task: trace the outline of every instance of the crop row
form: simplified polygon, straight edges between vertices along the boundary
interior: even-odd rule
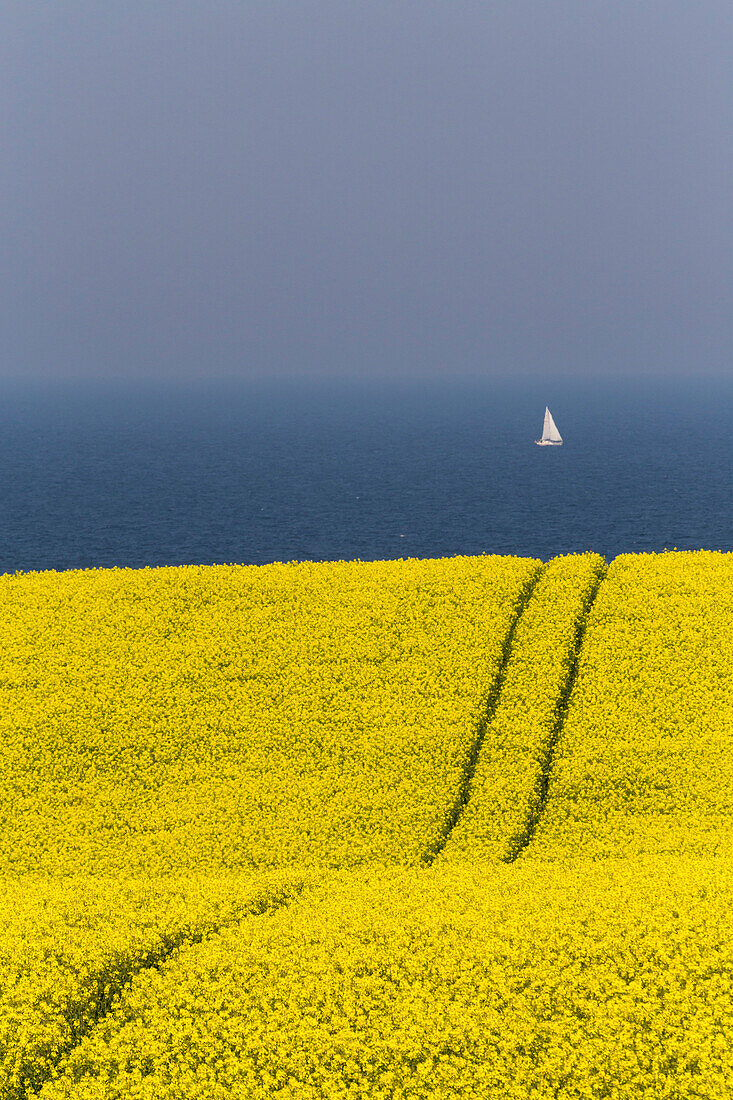
[[[620,556],[612,562],[589,617],[573,697],[556,750],[545,811],[528,854],[535,859],[567,860],[569,854],[593,858],[635,856],[646,853],[696,854],[708,857],[733,855],[733,555],[699,552]]]

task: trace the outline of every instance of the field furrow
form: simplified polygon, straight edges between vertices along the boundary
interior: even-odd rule
[[[456,826],[461,823],[474,790],[476,768],[481,757],[487,730],[493,728],[494,716],[503,694],[507,668],[513,652],[516,630],[539,584],[541,587],[545,569],[535,573],[531,585],[526,586],[502,648],[502,656],[486,698],[484,709],[477,723],[475,739],[468,757],[462,781],[458,790],[453,809],[446,823],[445,831],[425,854],[423,861],[429,866],[451,841]]]
[[[54,880],[29,878],[6,881],[0,890],[0,1092],[1,1100],[19,1100],[35,1092],[52,1075],[60,1060],[96,1027],[134,976],[147,969],[157,968],[183,948],[196,944],[247,915],[263,914],[290,903],[308,883],[299,877],[277,873],[250,878],[218,877],[158,880],[81,877]]]
[[[464,860],[511,861],[528,845],[544,804],[550,760],[571,685],[586,616],[607,568],[599,555],[586,554],[556,558],[546,568],[518,624],[502,688],[484,738],[462,817],[451,835],[441,858],[452,862]]]

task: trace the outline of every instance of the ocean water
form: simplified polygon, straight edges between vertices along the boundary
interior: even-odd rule
[[[732,550],[733,382],[725,379],[595,380],[528,378],[511,380],[345,381],[206,383],[5,383],[0,422],[0,571],[201,563],[394,558],[493,553],[541,557],[592,549],[606,556],[667,548]],[[561,448],[534,447],[548,402],[566,443]]]

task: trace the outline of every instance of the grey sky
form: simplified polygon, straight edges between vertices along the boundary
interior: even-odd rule
[[[0,371],[8,375],[178,375],[504,373],[508,371],[726,371],[733,345],[733,4],[667,0],[480,0],[337,0],[123,0],[14,0],[3,5],[0,39],[0,210],[3,238],[0,296]]]

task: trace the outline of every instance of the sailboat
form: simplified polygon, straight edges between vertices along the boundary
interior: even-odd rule
[[[536,444],[541,446],[558,445],[562,445],[563,441],[550,412],[549,407],[546,406],[544,418],[543,431],[542,436],[540,440],[535,440]]]

